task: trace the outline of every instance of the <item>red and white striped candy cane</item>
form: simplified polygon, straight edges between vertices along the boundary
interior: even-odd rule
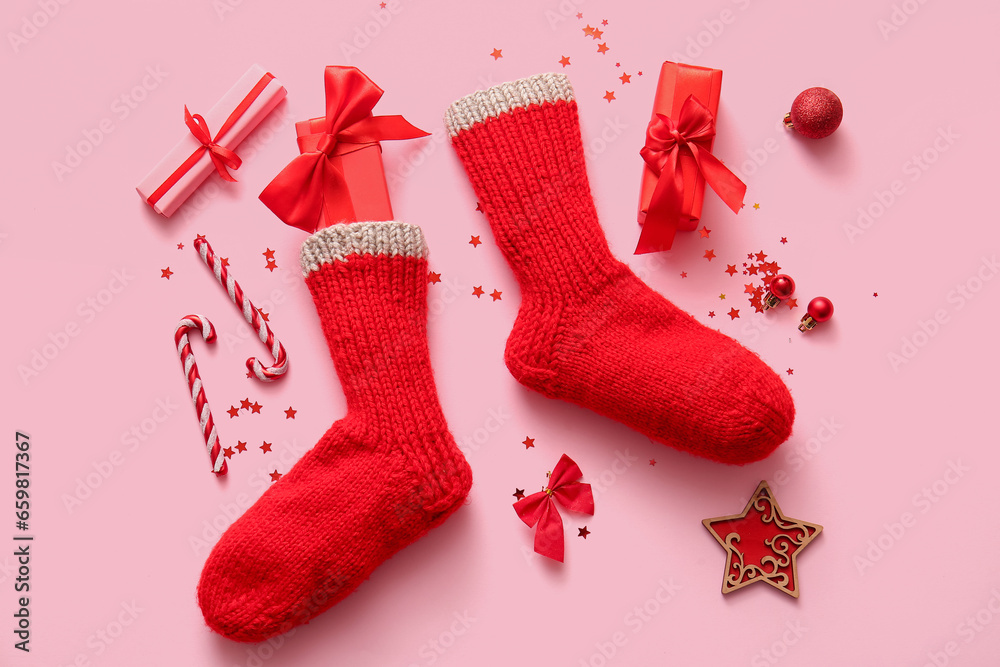
[[[185,317],[178,323],[174,336],[176,347],[186,375],[191,396],[199,418],[200,425],[212,463],[212,471],[217,475],[226,475],[227,466],[219,441],[217,432],[198,369],[188,338],[188,331],[192,329],[200,330],[206,343],[213,343],[216,338],[216,333],[210,321],[204,316],[191,314]]]
[[[217,280],[226,288],[230,298],[242,311],[244,317],[257,333],[259,338],[270,350],[275,362],[272,366],[263,366],[256,357],[249,358],[246,363],[247,368],[261,381],[269,382],[281,377],[288,369],[288,360],[284,347],[276,338],[266,322],[235,280],[228,272],[220,257],[216,256],[211,246],[204,237],[200,236],[193,242],[203,261],[212,269]]]

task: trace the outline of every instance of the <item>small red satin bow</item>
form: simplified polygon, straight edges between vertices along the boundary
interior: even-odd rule
[[[594,515],[594,503],[591,485],[577,481],[582,476],[582,472],[574,461],[564,454],[550,474],[548,486],[544,490],[526,497],[513,504],[516,514],[530,527],[537,526],[534,542],[534,551],[562,563],[564,559],[564,533],[562,520],[554,501],[558,500],[561,505],[569,510]]]
[[[711,112],[692,94],[685,101],[676,120],[658,112],[647,128],[645,145],[640,151],[642,158],[653,172],[659,177],[648,207],[636,254],[670,249],[682,212],[685,185],[683,172],[679,165],[679,156],[685,148],[693,157],[698,170],[705,180],[726,204],[737,214],[742,207],[746,186],[707,149],[715,133],[715,120]]]
[[[213,138],[209,130],[207,123],[200,114],[191,114],[185,104],[184,110],[185,116],[185,122],[191,133],[202,145],[204,149],[208,150],[210,157],[219,175],[225,180],[231,182],[236,181],[226,168],[237,170],[243,162],[235,152],[216,143],[219,138],[228,127],[221,129],[218,136]]]
[[[329,158],[359,150],[378,141],[417,138],[429,135],[398,115],[372,116],[372,110],[384,92],[356,67],[328,66],[325,71],[326,115],[321,119],[322,131],[297,137],[301,154],[292,160],[272,181],[259,196],[262,202],[286,223],[311,233],[317,229],[325,212],[331,221],[337,221],[337,213],[350,203],[348,190],[340,166]]]

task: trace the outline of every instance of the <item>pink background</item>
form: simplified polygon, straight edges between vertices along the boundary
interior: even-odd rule
[[[988,665],[1000,654],[1000,571],[997,567],[996,302],[994,214],[997,4],[989,2],[902,2],[782,3],[751,0],[686,2],[400,2],[381,27],[375,2],[268,3],[250,0],[70,3],[18,0],[4,3],[5,141],[0,256],[8,350],[0,422],[5,439],[0,568],[1,665],[612,665]],[[441,283],[430,287],[430,343],[444,411],[475,472],[469,506],[387,564],[344,603],[272,645],[242,646],[212,634],[203,624],[194,590],[213,532],[265,490],[270,470],[285,471],[344,410],[344,401],[296,261],[303,233],[280,223],[255,197],[296,151],[292,123],[323,112],[323,66],[357,64],[387,91],[376,111],[402,114],[435,137],[384,147],[396,216],[424,227]],[[745,342],[783,375],[797,402],[794,436],[767,460],[741,468],[720,466],[667,449],[607,419],[523,390],[504,369],[501,350],[519,304],[518,290],[443,133],[441,118],[449,102],[478,88],[552,69],[567,72],[577,92],[596,201],[613,250],[657,289],[700,319]],[[746,178],[748,207],[737,217],[709,194],[703,218],[711,237],[687,233],[669,254],[634,257],[641,144],[660,62],[675,57],[725,70],[716,153]],[[208,108],[254,61],[278,75],[290,96],[246,143],[236,185],[213,179],[171,220],[160,219],[138,200],[133,186],[183,133],[181,107]],[[760,479],[769,479],[785,514],[826,527],[799,558],[800,600],[759,584],[725,597],[719,593],[726,554],[701,525],[703,518],[739,512]],[[509,508],[515,486],[533,492],[564,451],[598,488],[595,517],[566,516],[567,561],[560,567],[530,553],[531,534]],[[212,477],[171,339],[176,320],[191,311],[210,315],[224,339],[211,348],[194,343],[224,444],[249,441],[224,481]],[[195,234],[206,234],[288,347],[292,371],[269,387],[243,377],[243,360],[265,350],[239,333],[241,319],[190,246]],[[13,651],[13,443],[15,428],[31,433],[32,653]],[[742,295],[745,279],[723,271],[761,249],[796,278],[800,307],[759,316]],[[835,89],[847,105],[844,125],[826,141],[808,143],[777,126],[796,93],[815,84]],[[807,301],[820,293],[836,302],[835,320],[806,337],[795,330]],[[229,419],[224,410],[246,396],[265,405],[261,414]],[[67,174],[53,168],[80,142],[97,145]],[[848,236],[861,207],[875,214],[860,235]],[[50,357],[36,377],[19,374],[44,349]],[[469,296],[476,285],[503,291],[502,301]],[[602,28],[605,55],[582,27]],[[269,273],[261,253],[271,248],[280,269]]]

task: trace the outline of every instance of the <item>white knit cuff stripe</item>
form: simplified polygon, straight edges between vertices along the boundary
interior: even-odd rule
[[[553,103],[560,100],[569,101],[575,100],[572,87],[567,76],[559,73],[545,73],[518,80],[501,84],[488,89],[478,91],[460,99],[451,105],[445,115],[445,123],[450,135],[454,137],[461,131],[470,129],[473,125],[516,108],[542,104],[546,102]]]
[[[427,247],[420,227],[414,225],[396,221],[376,221],[334,225],[323,229],[310,236],[302,245],[300,260],[303,276],[320,269],[322,265],[339,261],[346,262],[351,255],[377,255],[414,257],[423,259],[427,257]]]

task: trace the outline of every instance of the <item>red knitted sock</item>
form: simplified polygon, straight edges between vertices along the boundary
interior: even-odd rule
[[[208,558],[197,590],[206,623],[222,635],[238,641],[261,641],[307,621],[350,594],[378,565],[440,523],[461,505],[471,486],[471,470],[451,436],[438,401],[427,347],[427,274],[426,247],[419,227],[398,222],[368,222],[328,227],[309,238],[302,247],[302,265],[347,400],[347,416],[333,424],[319,442],[227,530]]]
[[[789,436],[794,416],[793,402],[781,379],[754,354],[733,340],[702,325],[645,285],[627,266],[613,257],[597,218],[587,178],[576,103],[570,83],[563,74],[542,74],[474,93],[452,104],[444,119],[495,236],[521,287],[522,304],[504,353],[507,366],[518,381],[550,397],[568,400],[615,419],[658,441],[712,460],[740,464],[764,458]]]

